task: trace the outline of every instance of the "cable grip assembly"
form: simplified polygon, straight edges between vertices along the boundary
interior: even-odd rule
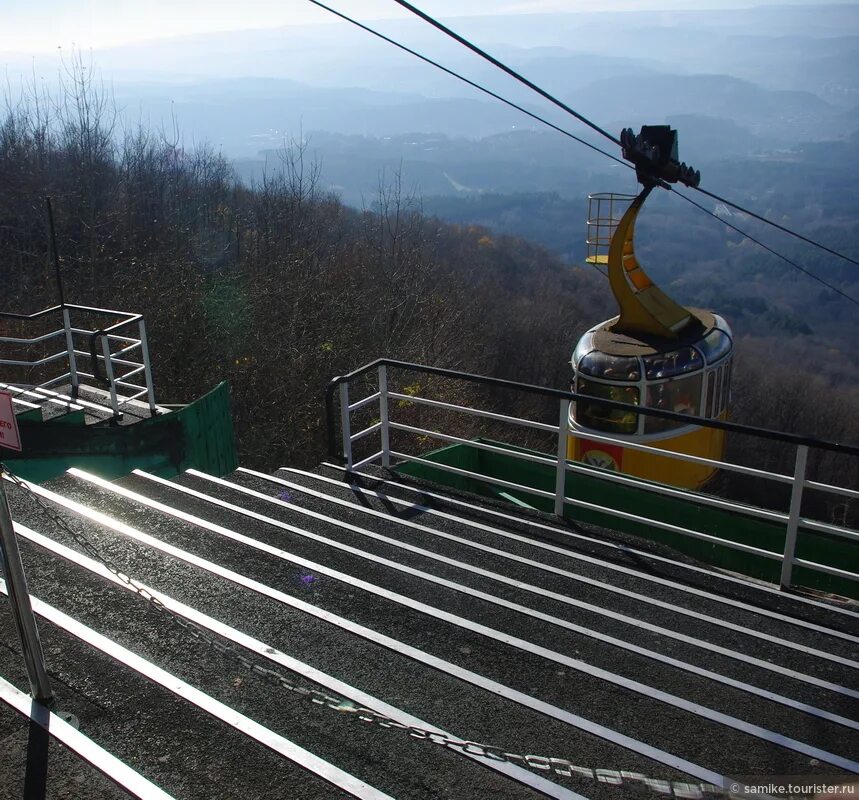
[[[634,164],[638,181],[645,187],[679,182],[696,189],[700,182],[701,176],[699,171],[678,161],[678,132],[667,125],[643,125],[637,136],[631,128],[622,129],[620,137],[624,158]]]

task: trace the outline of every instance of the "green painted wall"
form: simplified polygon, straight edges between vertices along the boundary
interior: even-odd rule
[[[784,526],[737,512],[720,510],[685,499],[670,498],[640,489],[626,487],[595,477],[568,472],[566,480],[566,497],[676,525],[773,552],[783,553],[785,534]],[[565,518],[634,534],[664,544],[710,564],[777,583],[780,575],[780,562],[639,523],[567,504],[564,511]],[[551,467],[464,445],[453,445],[422,457],[437,462],[554,493],[555,471]],[[800,528],[796,552],[798,557],[859,573],[859,543]],[[406,464],[397,468],[399,472],[486,496],[500,497],[500,489],[483,482],[450,474],[422,464]],[[859,599],[859,586],[856,582],[795,566],[794,584]],[[530,494],[505,489],[503,494],[545,512],[553,512],[553,502]],[[521,449],[488,440],[476,440],[511,450]]]
[[[170,478],[191,467],[216,475],[225,475],[237,467],[228,385],[223,382],[205,396],[179,410],[127,425],[104,423],[85,425],[82,411],[45,421],[35,417],[18,416],[23,451],[3,453],[2,457],[11,471],[23,478],[36,482],[43,482],[62,474],[73,465],[109,479],[120,477],[138,468]]]

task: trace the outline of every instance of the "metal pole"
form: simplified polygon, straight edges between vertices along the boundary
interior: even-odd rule
[[[151,371],[151,366],[149,356],[148,345],[144,320],[141,318],[139,322],[139,332],[141,347],[141,352],[144,369],[145,381],[147,392],[147,398],[150,409],[151,416],[156,416],[156,406],[154,394],[154,389]]]
[[[351,471],[353,462],[352,449],[348,386],[348,382],[344,381],[340,386],[341,414],[341,425],[343,452],[346,462],[346,467],[347,471]]]
[[[808,451],[808,445],[799,445],[797,449],[794,475],[785,542],[780,582],[780,588],[789,589],[791,585],[793,564],[795,552],[802,498],[805,480]]]
[[[390,467],[389,415],[388,410],[387,378],[386,369],[386,365],[379,366],[378,375],[380,398],[381,443],[382,457],[382,465],[385,469]]]
[[[59,302],[61,307],[65,309],[65,300],[57,244],[52,206],[50,197],[45,197],[46,203],[51,245],[55,270],[55,275]]]
[[[336,440],[336,428],[334,414],[334,390],[338,384],[332,381],[325,389],[324,398],[325,411],[326,437],[328,457],[333,461],[342,461],[341,454],[337,451]]]
[[[563,398],[560,402],[560,408],[558,442],[556,476],[554,514],[563,519],[566,478],[566,459],[569,431],[569,416],[571,403]]]
[[[71,326],[69,308],[63,307],[62,312],[69,366],[69,373],[71,385],[71,396],[77,399],[79,392],[79,379],[77,374],[76,357],[74,346],[74,340]]]
[[[102,347],[104,362],[105,373],[109,386],[112,408],[115,416],[119,417],[119,406],[111,353],[109,337],[105,334],[102,338]]]
[[[51,703],[53,696],[46,670],[43,652],[31,604],[24,571],[19,552],[4,486],[5,480],[0,471],[0,552],[10,603],[21,643],[30,683],[31,693],[34,699],[42,704]]]

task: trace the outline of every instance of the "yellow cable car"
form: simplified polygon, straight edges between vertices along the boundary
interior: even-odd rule
[[[731,331],[724,318],[708,311],[683,307],[671,299],[654,284],[636,259],[634,249],[634,225],[639,212],[654,184],[648,185],[638,196],[594,195],[589,198],[589,263],[607,265],[611,288],[621,310],[618,316],[594,326],[580,338],[572,358],[574,392],[596,398],[593,402],[579,401],[571,406],[568,459],[683,488],[698,488],[713,477],[715,468],[591,439],[589,433],[670,451],[719,460],[724,457],[725,439],[722,431],[605,407],[598,398],[722,420],[728,412],[733,344]],[[629,205],[618,222],[614,209]]]

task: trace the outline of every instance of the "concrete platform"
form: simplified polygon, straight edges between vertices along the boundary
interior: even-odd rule
[[[190,471],[171,482],[138,473],[111,484],[76,470],[40,488],[7,486],[57,699],[54,711],[74,718],[81,735],[139,775],[142,782],[121,783],[105,755],[78,756],[56,742],[49,745],[43,797],[171,796],[181,798],[592,798],[715,794],[706,784],[767,783],[772,776],[812,777],[830,783],[847,781],[859,771],[858,624],[857,607],[778,592],[772,587],[708,569],[670,551],[611,531],[570,527],[544,515],[455,494],[382,472],[359,478],[325,465],[313,473],[284,469],[271,476],[240,469],[224,481]],[[31,738],[30,720],[0,703],[0,797],[22,798]],[[28,689],[8,605],[0,601],[0,675],[20,690]],[[408,725],[499,747],[506,761],[434,743]],[[354,706],[366,707],[395,721],[389,727],[362,721]],[[524,755],[562,758],[553,763]]]

